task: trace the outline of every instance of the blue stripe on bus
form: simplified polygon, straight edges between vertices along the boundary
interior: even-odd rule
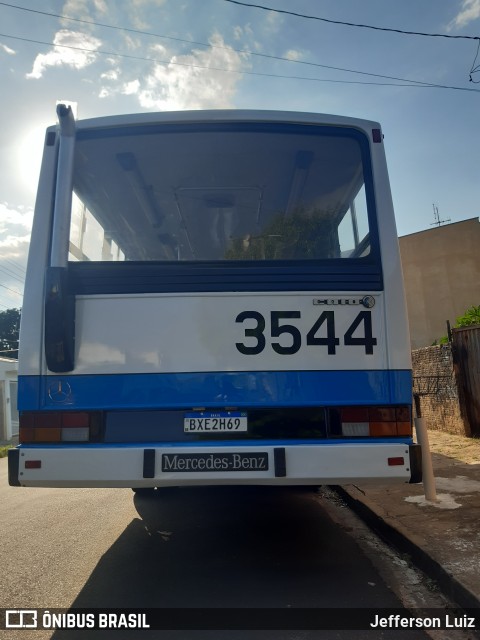
[[[131,374],[18,376],[18,406],[20,411],[44,409],[53,410],[73,409],[77,410],[100,409],[104,410],[175,409],[205,407],[276,407],[390,404],[412,404],[412,375],[410,370],[390,370],[354,371],[219,372],[162,374]]]

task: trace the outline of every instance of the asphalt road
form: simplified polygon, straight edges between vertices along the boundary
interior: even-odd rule
[[[312,491],[251,488],[191,488],[163,490],[153,499],[140,497],[125,489],[32,489],[8,487],[6,459],[0,459],[0,608],[57,608],[231,607],[254,608],[320,607],[374,608],[402,606],[348,530],[334,522]],[[12,632],[7,638],[52,638],[56,640],[79,638],[216,638],[246,638],[306,640],[312,638],[374,638],[391,637],[391,631],[203,631],[123,632],[96,631]],[[423,632],[399,630],[394,635],[398,638],[424,638]]]

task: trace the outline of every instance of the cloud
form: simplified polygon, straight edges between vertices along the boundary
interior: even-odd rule
[[[30,239],[30,233],[23,236],[19,236],[10,234],[0,237],[0,249],[3,257],[0,260],[6,258],[21,258],[22,256],[26,256]]]
[[[113,69],[108,71],[101,74],[101,79],[109,80],[110,81],[116,81],[118,78],[120,74],[119,70],[118,70]]]
[[[101,41],[91,35],[66,29],[62,29],[56,33],[54,40],[54,48],[46,54],[38,54],[34,62],[32,70],[26,77],[36,79],[41,78],[44,72],[48,67],[52,67],[65,65],[78,70],[84,68],[93,63],[96,59],[95,51],[101,46]],[[76,49],[70,49],[65,47],[76,47]],[[78,49],[87,49],[91,51],[83,51]]]
[[[211,45],[224,48],[197,50],[193,50],[190,54],[172,57],[168,64],[155,64],[153,72],[140,84],[137,94],[141,106],[148,109],[173,110],[215,108],[230,108],[239,83],[242,76],[240,72],[248,66],[248,54],[236,52],[226,46],[222,36],[216,32],[209,40]],[[164,55],[165,47],[155,50]],[[229,71],[219,71],[215,69],[225,69]]]
[[[297,61],[301,59],[303,55],[300,51],[292,49],[291,49],[286,52],[285,53],[283,57],[293,61]]]
[[[94,0],[94,4],[96,9],[98,13],[106,14],[108,11],[107,3],[103,0]]]
[[[93,19],[90,13],[90,6],[92,3],[90,0],[66,0],[61,13],[66,16],[78,18],[84,20],[93,20]],[[93,0],[93,4],[94,9],[97,14],[105,14],[109,11],[105,0]],[[62,24],[66,25],[71,24],[71,22],[63,20]]]
[[[0,203],[0,237],[12,230],[13,226],[17,231],[24,232],[26,230],[30,231],[31,229],[33,218],[33,209],[25,207],[12,208],[8,203],[2,202],[4,203]]]
[[[131,5],[136,7],[140,7],[148,5],[159,6],[161,6],[166,3],[166,0],[131,0]]]
[[[238,25],[233,28],[233,33],[235,40],[240,40],[246,37],[254,39],[254,32],[249,22],[243,27]]]
[[[128,50],[132,51],[138,49],[141,45],[141,40],[138,38],[134,38],[128,34],[122,34],[123,39],[126,46]]]
[[[128,4],[128,9],[129,19],[135,28],[140,29],[146,29],[152,26],[142,15],[144,9],[148,9],[151,7],[159,8],[166,4],[166,0],[131,0]]]
[[[239,42],[243,40],[244,41],[243,48],[253,50],[260,51],[262,47],[260,43],[255,38],[255,34],[249,22],[243,27],[238,25],[233,27],[232,33],[235,40]]]
[[[0,275],[2,284],[1,293],[2,309],[6,306],[10,308],[21,306],[21,297],[11,290],[22,292],[21,274],[26,264],[34,209],[23,207],[14,208],[3,201],[0,206]]]
[[[273,34],[278,32],[280,28],[284,21],[283,16],[280,14],[272,11],[268,13],[265,19],[265,26],[266,30]]]
[[[463,0],[462,9],[450,23],[449,26],[449,31],[455,27],[460,28],[464,27],[476,19],[480,18],[480,0]]]
[[[140,81],[137,79],[130,82],[124,84],[122,91],[122,93],[126,95],[130,95],[138,93],[140,86]]]
[[[4,51],[6,53],[10,55],[15,55],[16,53],[16,51],[15,51],[9,47],[1,43],[0,44],[0,49]]]

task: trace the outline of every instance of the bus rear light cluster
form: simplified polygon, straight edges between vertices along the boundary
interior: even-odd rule
[[[342,435],[346,437],[374,437],[411,436],[412,432],[412,427],[409,406],[403,407],[347,407],[341,409],[341,415]]]
[[[20,444],[33,443],[87,442],[94,439],[99,430],[99,414],[95,412],[29,412],[20,414],[19,439]]]

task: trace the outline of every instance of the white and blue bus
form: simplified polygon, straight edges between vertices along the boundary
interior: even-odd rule
[[[105,117],[75,122],[70,106],[58,105],[59,124],[47,130],[31,241],[21,325],[19,379],[20,443],[9,455],[10,485],[60,487],[127,487],[146,492],[163,486],[237,484],[298,485],[419,482],[421,475],[419,447],[412,441],[412,383],[409,340],[399,250],[380,125],[371,121],[307,113],[256,111],[198,111]]]

